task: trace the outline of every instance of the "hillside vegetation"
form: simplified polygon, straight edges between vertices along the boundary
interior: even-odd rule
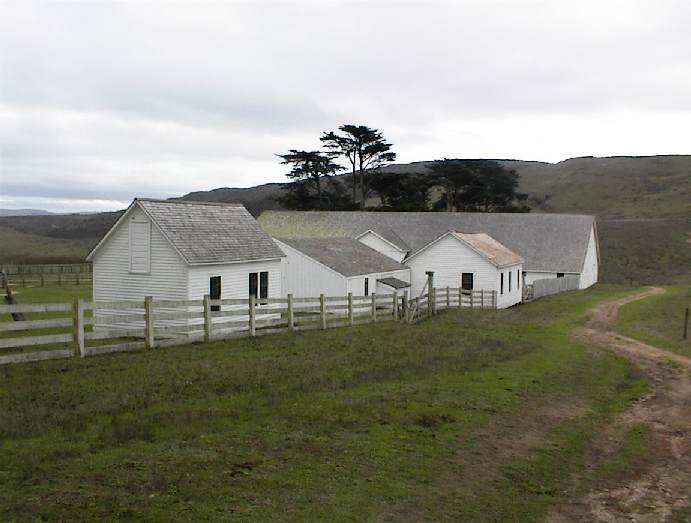
[[[691,280],[691,156],[654,156],[650,157],[575,158],[554,164],[527,161],[501,160],[506,166],[517,170],[521,176],[521,191],[529,194],[529,203],[535,212],[595,214],[598,218],[602,259],[602,280],[607,282],[676,283]],[[77,244],[70,244],[69,251],[84,256],[121,213],[102,213],[91,215],[0,217],[0,227],[42,237],[82,241]],[[191,193],[181,198],[189,200],[242,203],[256,216],[266,209],[281,209],[275,198],[282,193],[283,184],[267,184],[250,188],[222,188]],[[25,256],[30,250],[35,256],[44,254],[39,241],[25,244],[21,241],[8,241],[3,247],[2,256],[5,260]],[[386,171],[428,173],[428,161],[388,166]]]
[[[153,521],[435,521],[451,517],[455,521],[539,521],[563,495],[571,477],[582,470],[588,446],[598,428],[647,389],[625,360],[605,351],[588,349],[568,334],[575,321],[597,301],[620,294],[621,290],[602,288],[566,293],[507,311],[450,311],[413,327],[392,322],[321,332],[289,334],[89,358],[0,367],[0,441],[3,455],[0,478],[0,521],[142,520]]]

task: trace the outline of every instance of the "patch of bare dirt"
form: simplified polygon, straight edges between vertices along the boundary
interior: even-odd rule
[[[612,523],[627,522],[655,523],[669,521],[675,509],[688,506],[691,501],[691,359],[646,344],[611,331],[610,327],[620,307],[627,303],[663,292],[664,289],[654,288],[639,294],[603,303],[591,310],[586,325],[574,333],[594,344],[611,350],[627,358],[649,380],[651,393],[634,404],[631,409],[619,416],[597,436],[588,458],[587,470],[572,487],[576,500],[565,504],[552,513],[547,520],[553,523],[579,521]],[[583,484],[588,476],[622,448],[624,435],[637,424],[647,424],[652,432],[649,453],[641,463],[629,472],[587,487]]]

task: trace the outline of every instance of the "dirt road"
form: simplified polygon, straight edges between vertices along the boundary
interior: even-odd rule
[[[610,331],[610,327],[621,305],[665,291],[657,287],[635,295],[603,303],[591,310],[586,325],[575,332],[577,336],[587,339],[590,343],[607,348],[627,358],[649,380],[651,392],[616,419],[598,435],[588,458],[587,469],[574,484],[572,495],[567,497],[575,500],[558,508],[548,520],[553,523],[577,521],[598,522],[657,522],[671,521],[673,511],[691,506],[691,359],[646,344]],[[606,480],[592,482],[593,472],[621,449],[625,436],[634,426],[646,424],[651,430],[651,443],[648,455],[630,473]]]

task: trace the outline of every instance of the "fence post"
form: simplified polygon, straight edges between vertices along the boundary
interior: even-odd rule
[[[44,281],[43,274],[38,275],[40,276],[40,286],[43,287],[44,287]]]
[[[409,291],[407,288],[404,292],[403,298],[403,302],[402,311],[403,319],[405,322],[409,322]]]
[[[483,288],[481,291],[481,309],[484,309],[485,307],[485,293]]]
[[[74,339],[75,345],[74,356],[84,357],[86,355],[85,346],[84,323],[84,301],[81,299],[75,299],[73,308],[74,312],[74,318],[73,322],[74,328]]]
[[[256,298],[254,295],[250,295],[249,302],[249,332],[250,336],[256,336],[256,321],[255,312]]]
[[[688,306],[685,310],[684,326],[683,331],[683,339],[686,340],[688,335],[688,330],[689,314],[689,310]]]
[[[76,285],[79,286],[80,284],[80,282],[79,273],[76,273]]]
[[[372,293],[371,296],[371,311],[372,321],[375,322],[377,321],[376,302],[376,293]]]
[[[288,328],[290,331],[294,330],[294,324],[293,301],[293,294],[289,293],[287,296],[287,304]]]
[[[398,320],[398,294],[396,290],[394,290],[393,295],[393,320],[396,321]]]
[[[348,321],[350,326],[353,326],[354,322],[353,309],[353,297],[352,292],[348,292]]]
[[[144,301],[145,315],[145,345],[146,349],[153,349],[155,345],[154,336],[153,296],[147,296]]]
[[[210,342],[212,335],[212,322],[210,302],[210,295],[204,295],[203,300],[204,329],[204,342]]]
[[[496,290],[493,290],[492,292],[492,296],[493,308],[496,309],[497,307],[497,294]]]
[[[324,330],[327,328],[326,319],[326,311],[325,298],[324,293],[320,294],[320,311],[321,329]]]
[[[446,288],[446,307],[448,310],[451,306],[450,295],[450,288],[448,285]]]

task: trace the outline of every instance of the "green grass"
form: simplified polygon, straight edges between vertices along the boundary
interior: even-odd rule
[[[178,521],[360,521],[375,518],[403,500],[424,493],[429,516],[462,521],[537,521],[558,499],[561,488],[579,468],[594,426],[645,390],[623,359],[579,345],[567,335],[574,321],[591,305],[621,291],[603,287],[591,291],[566,293],[506,311],[452,311],[410,327],[390,322],[369,326],[192,345],[164,350],[1,367],[0,379],[0,520],[136,519]],[[460,440],[499,418],[515,416],[535,402],[548,403],[575,399],[587,405],[584,413],[544,429],[543,445],[499,468],[499,474],[486,489],[463,489],[445,498],[435,493],[434,480],[442,473],[459,473],[448,462],[450,456],[459,457],[461,467],[473,468],[473,452],[459,454]]]
[[[689,329],[689,336],[686,340],[682,340],[684,315],[684,309],[691,306],[691,287],[687,286],[668,287],[665,293],[653,296],[627,304],[620,309],[618,318],[615,324],[615,329],[623,334],[640,340],[652,345],[673,351],[691,358],[691,325]]]

